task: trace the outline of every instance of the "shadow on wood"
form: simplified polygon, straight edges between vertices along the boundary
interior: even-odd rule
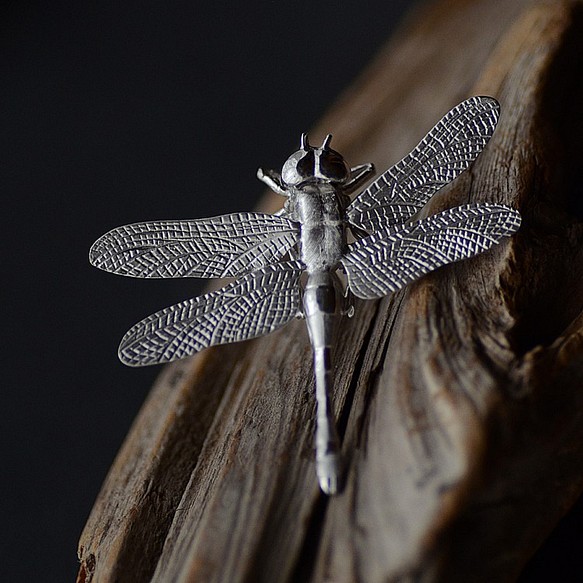
[[[345,321],[336,356],[334,404],[349,466],[345,493],[329,500],[320,493],[313,469],[312,441],[315,410],[310,349],[303,322],[295,322],[266,338],[210,350],[164,369],[110,471],[80,540],[80,581],[409,581],[513,581],[533,552],[583,489],[583,202],[579,177],[583,90],[578,59],[583,49],[583,10],[579,2],[444,0],[420,8],[314,131],[315,140],[333,131],[337,148],[353,164],[373,161],[382,170],[403,156],[447,110],[471,94],[493,95],[501,101],[502,115],[495,135],[473,167],[431,201],[426,214],[468,202],[502,202],[520,209],[524,218],[520,233],[485,255],[443,268],[381,302],[358,302],[354,319]],[[267,198],[265,208],[275,210],[276,198]]]

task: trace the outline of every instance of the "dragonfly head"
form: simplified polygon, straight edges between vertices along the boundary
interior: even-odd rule
[[[285,184],[289,186],[297,186],[303,183],[314,182],[322,182],[344,184],[350,179],[350,169],[342,156],[337,152],[329,147],[332,137],[329,133],[320,147],[314,147],[309,144],[307,134],[305,133],[301,135],[300,149],[292,154],[283,165],[282,178]]]

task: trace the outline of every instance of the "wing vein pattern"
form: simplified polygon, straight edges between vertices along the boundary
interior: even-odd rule
[[[356,296],[365,299],[380,298],[403,287],[411,282],[443,265],[467,258],[487,250],[503,238],[512,234],[519,228],[521,220],[518,212],[506,206],[491,204],[470,204],[453,208],[428,218],[400,227],[389,228],[362,239],[351,245],[349,253],[341,260],[348,277],[349,288]]]
[[[298,224],[286,218],[262,213],[236,213],[206,219],[194,220],[141,222],[116,228],[99,238],[90,249],[90,261],[94,266],[119,275],[142,278],[175,278],[188,277],[207,278],[235,276],[259,269],[279,259],[298,242],[299,230]]]
[[[369,232],[374,232],[388,226],[405,222],[422,208],[436,192],[455,178],[471,164],[486,145],[496,126],[499,115],[499,104],[495,99],[487,97],[472,97],[452,109],[436,124],[411,153],[381,175],[348,206],[346,214],[350,223]]]
[[[247,274],[221,289],[174,305],[152,314],[131,328],[122,339],[119,349],[119,358],[127,365],[140,366],[173,361],[193,354],[209,346],[242,341],[269,333],[290,321],[298,313],[300,301],[299,279],[304,266],[299,262],[282,262]]]

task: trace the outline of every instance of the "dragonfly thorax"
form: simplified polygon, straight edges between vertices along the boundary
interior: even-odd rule
[[[289,189],[290,194],[286,208],[291,219],[298,222],[300,227],[299,245],[300,257],[308,272],[335,269],[343,254],[346,250],[346,228],[343,218],[344,210],[342,190],[336,184],[324,182],[308,182],[298,187],[293,187]]]
[[[283,165],[281,176],[284,183],[289,186],[298,186],[302,184],[313,182],[323,182],[339,184],[344,184],[349,180],[351,175],[350,168],[341,155],[329,147],[332,136],[328,134],[321,147],[313,147],[308,143],[307,134],[303,133],[301,138],[300,149],[292,154]]]

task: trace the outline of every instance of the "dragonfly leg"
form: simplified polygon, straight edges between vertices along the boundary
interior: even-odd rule
[[[342,315],[348,317],[349,319],[353,317],[355,312],[354,303],[354,296],[350,292],[349,288],[347,286],[344,293],[344,305],[342,311]]]
[[[351,179],[346,184],[343,189],[346,194],[350,194],[361,188],[375,173],[375,169],[373,163],[367,163],[351,168]]]
[[[280,174],[274,170],[259,168],[257,172],[257,178],[263,182],[276,193],[285,196],[289,196],[286,188],[282,181]]]

